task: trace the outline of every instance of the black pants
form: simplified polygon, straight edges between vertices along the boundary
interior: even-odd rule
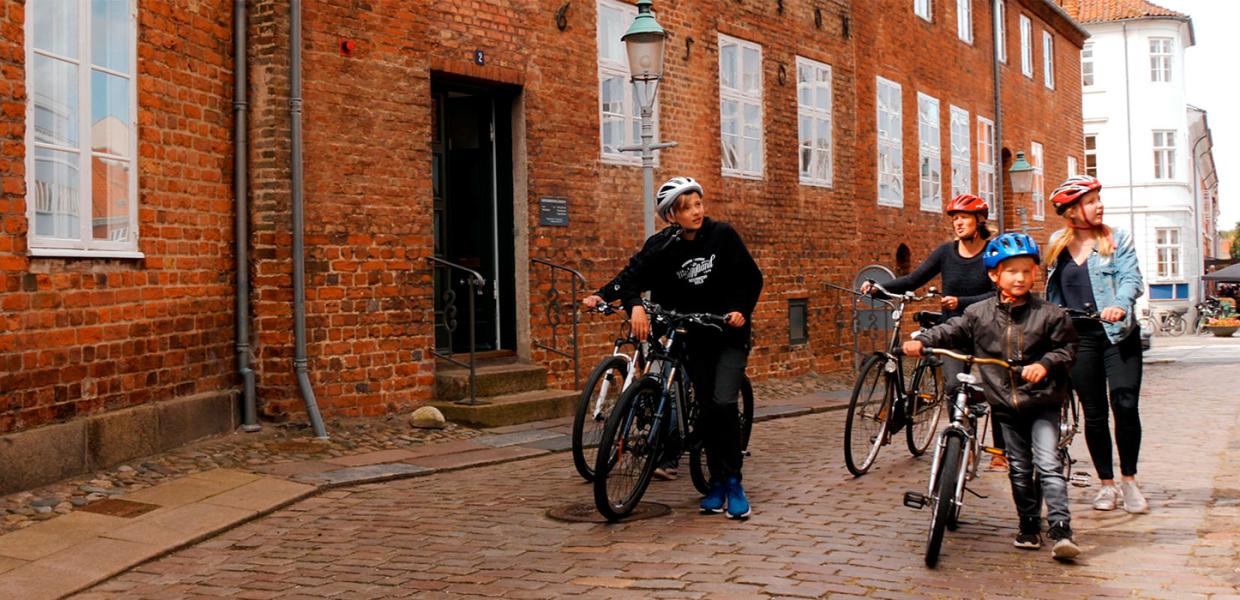
[[[957,374],[964,372],[964,364],[954,359],[935,357],[942,360],[943,389],[947,390],[947,403],[954,403],[957,390],[961,384],[957,378]],[[992,412],[992,433],[993,447],[1003,451],[1006,447],[1004,437],[1001,431],[1001,414]]]
[[[1079,321],[1076,325],[1081,341],[1071,373],[1072,382],[1081,402],[1085,420],[1085,438],[1098,477],[1103,480],[1113,480],[1112,443],[1108,412],[1114,413],[1115,421],[1115,440],[1120,460],[1121,475],[1135,477],[1142,434],[1138,405],[1143,366],[1139,332],[1135,330],[1126,338],[1117,344],[1111,343],[1100,324]]]
[[[729,477],[741,478],[742,460],[741,435],[738,405],[739,393],[748,359],[749,349],[718,344],[714,345],[699,344],[690,348],[687,365],[699,409],[699,416],[696,428],[702,437],[709,471],[712,479],[724,480]]]

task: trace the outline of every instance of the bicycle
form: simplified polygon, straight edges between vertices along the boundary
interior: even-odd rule
[[[591,452],[596,446],[607,419],[623,391],[629,387],[639,373],[644,373],[646,366],[646,343],[632,334],[629,322],[625,317],[622,327],[622,335],[615,340],[612,353],[601,360],[591,373],[582,392],[575,412],[572,430],[572,458],[577,471],[588,483],[593,481],[596,452]],[[605,303],[592,310],[604,315],[623,314],[621,309]]]
[[[1207,335],[1211,333],[1207,325],[1215,319],[1225,318],[1230,316],[1230,307],[1222,303],[1220,299],[1216,297],[1208,297],[1202,302],[1194,306],[1198,316],[1195,325],[1194,331],[1199,335]]]
[[[855,382],[846,417],[844,448],[845,465],[855,478],[865,474],[874,463],[881,447],[890,443],[891,437],[906,427],[906,447],[914,457],[924,455],[940,418],[943,392],[939,364],[927,357],[916,362],[906,388],[903,356],[895,352],[900,346],[901,322],[907,303],[925,300],[940,295],[932,286],[923,297],[910,292],[896,295],[874,282],[874,289],[888,298],[874,298],[892,309],[894,325],[887,352],[876,352],[864,361]],[[941,313],[916,311],[913,318],[923,330],[936,325],[942,318]],[[831,287],[859,295],[856,291],[827,283]]]
[[[684,369],[684,345],[681,339],[691,327],[705,327],[722,331],[724,316],[703,313],[680,313],[647,303],[647,313],[666,328],[667,333],[658,344],[652,344],[647,357],[648,371],[622,394],[607,420],[599,442],[594,471],[593,491],[596,508],[610,522],[618,521],[631,513],[644,494],[659,459],[664,456],[665,445],[676,435],[690,455],[690,471],[695,489],[704,494],[710,491],[709,476],[703,455],[703,441],[697,429],[698,406],[689,377]],[[752,388],[746,376],[742,381],[742,405],[737,407],[740,412],[742,448],[747,448],[752,422]]]
[[[1151,316],[1151,309],[1145,307],[1142,311],[1143,316],[1139,320],[1140,326],[1152,332],[1174,336],[1181,336],[1187,331],[1188,323],[1184,317],[1188,308],[1175,308],[1159,312]]]
[[[1076,434],[1082,431],[1082,410],[1079,399],[1072,386],[1070,377],[1068,377],[1068,399],[1061,408],[1060,423],[1059,455],[1063,466],[1063,473],[1066,481],[1072,485],[1079,487],[1084,487],[1089,485],[1090,476],[1085,473],[1073,473],[1073,466],[1076,460],[1071,457],[1070,448]],[[1075,324],[1079,320],[1094,321],[1098,323],[1105,322],[1090,304],[1086,304],[1088,310],[1084,311],[1063,307]]]

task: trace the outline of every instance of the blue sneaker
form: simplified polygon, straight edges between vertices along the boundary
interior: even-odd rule
[[[729,477],[726,484],[727,504],[727,517],[734,519],[743,519],[748,518],[751,514],[751,508],[739,479],[735,477]]]
[[[716,479],[712,479],[710,483],[710,490],[706,496],[700,501],[700,509],[703,514],[715,514],[723,512],[725,506],[727,489],[724,483]]]

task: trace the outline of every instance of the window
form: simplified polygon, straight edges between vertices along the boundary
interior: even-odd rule
[[[1054,89],[1054,64],[1053,37],[1048,31],[1043,31],[1042,36],[1043,68],[1044,82],[1045,88]]]
[[[971,192],[971,170],[969,113],[959,107],[950,106],[951,159],[952,168],[951,177],[952,197]]]
[[[903,207],[902,133],[902,94],[901,85],[878,76],[877,81],[877,115],[878,201],[879,205]]]
[[[1007,60],[1006,45],[1006,11],[1004,2],[998,2],[994,4],[995,8],[995,12],[996,28],[997,32],[995,40],[996,47],[995,49],[996,55],[999,61],[1006,64]]]
[[[1079,174],[1078,169],[1078,162],[1076,157],[1072,156],[1067,156],[1067,171],[1068,177],[1072,177]]]
[[[1036,220],[1044,220],[1045,216],[1044,187],[1044,154],[1042,144],[1035,142],[1031,142],[1031,156],[1030,161],[1034,169],[1033,173],[1031,198],[1033,205],[1032,217]]]
[[[963,41],[971,44],[973,41],[973,29],[971,6],[973,0],[957,0],[957,18],[958,38]]]
[[[620,147],[640,144],[640,102],[635,88],[630,84],[630,74],[626,49],[620,39],[637,14],[635,7],[612,0],[599,0],[598,9],[597,43],[598,51],[601,155],[606,161],[640,165],[641,158],[637,153],[620,151]],[[657,105],[655,122],[657,127]]]
[[[1156,228],[1157,275],[1158,279],[1177,279],[1181,278],[1180,261],[1181,248],[1180,243],[1180,228]]]
[[[1097,137],[1096,134],[1085,134],[1085,174],[1094,177],[1098,177]]]
[[[932,0],[914,0],[914,10],[916,15],[927,21],[932,21],[932,17],[931,12],[932,8],[931,4]]]
[[[720,34],[719,39],[720,73],[720,96],[722,171],[723,175],[753,178],[761,178],[763,173],[763,148],[761,46]]]
[[[1148,297],[1152,300],[1182,300],[1188,298],[1188,284],[1184,283],[1178,284],[1155,284],[1149,286],[1150,293]]]
[[[919,154],[920,208],[926,211],[937,212],[941,210],[941,169],[942,171],[939,100],[919,92],[918,99]]]
[[[1168,38],[1154,37],[1149,39],[1151,71],[1151,82],[1171,82],[1172,38]]]
[[[1154,179],[1175,179],[1175,164],[1176,156],[1175,141],[1176,131],[1161,131],[1155,130],[1153,134],[1154,168]]]
[[[977,117],[978,131],[978,195],[993,207],[995,201],[997,180],[996,174],[995,129],[994,122],[981,116]]]
[[[1084,87],[1093,86],[1095,82],[1094,75],[1093,50],[1091,43],[1086,43],[1082,49],[1081,54],[1081,63],[1082,85]]]
[[[808,299],[790,299],[788,302],[789,316],[789,343],[793,345],[805,344],[809,341],[808,322]]]
[[[26,139],[27,151],[27,206],[29,246],[32,255],[141,257],[137,252],[137,175],[136,160],[137,124],[135,3],[131,0],[115,0],[108,2],[28,2],[26,69],[28,95]]]
[[[832,102],[831,69],[828,65],[797,56],[798,127],[800,182],[811,185],[830,186],[833,178],[832,157]]]
[[[1032,78],[1033,72],[1032,22],[1026,15],[1021,15],[1019,21],[1020,26],[1021,48],[1021,64],[1022,74],[1028,77]]]

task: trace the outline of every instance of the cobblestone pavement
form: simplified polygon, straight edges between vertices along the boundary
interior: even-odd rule
[[[1224,458],[1240,449],[1240,404],[1234,400],[1240,376],[1234,364],[1149,366],[1143,402],[1145,437],[1140,476],[1153,511],[1147,515],[1090,511],[1093,488],[1071,488],[1074,527],[1085,554],[1074,564],[1056,564],[1045,549],[1035,552],[1013,549],[1015,518],[1004,474],[986,472],[972,487],[989,498],[968,497],[960,530],[948,534],[938,570],[925,569],[921,558],[928,514],[900,506],[902,492],[923,487],[927,460],[909,458],[900,446],[887,447],[868,476],[852,480],[841,465],[842,411],[758,423],[745,473],[756,515],[744,524],[696,514],[697,497],[687,480],[654,484],[646,499],[671,505],[670,516],[615,525],[557,522],[543,515],[548,508],[590,500],[590,487],[579,480],[565,454],[421,478],[335,490],[297,504],[185,550],[141,566],[76,597],[81,598],[361,598],[502,596],[511,598],[586,597],[925,597],[1060,598],[1115,597],[1217,598],[1240,597],[1240,472]],[[1080,437],[1074,454],[1087,457]]]

